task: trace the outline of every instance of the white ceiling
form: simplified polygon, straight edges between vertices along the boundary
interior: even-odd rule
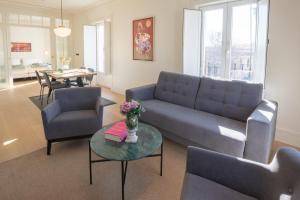
[[[63,0],[63,8],[64,10],[73,11],[87,8],[97,5],[99,5],[113,0]],[[13,4],[26,5],[37,6],[46,8],[59,9],[60,9],[60,1],[62,0],[0,0],[0,2],[15,3]]]

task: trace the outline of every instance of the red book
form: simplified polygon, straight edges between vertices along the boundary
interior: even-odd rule
[[[118,122],[111,127],[105,131],[105,139],[111,140],[114,141],[121,142],[125,140],[128,134],[127,127],[124,121],[120,122]]]

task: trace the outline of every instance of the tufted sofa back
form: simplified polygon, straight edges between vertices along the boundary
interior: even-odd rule
[[[186,75],[178,74],[167,72],[161,72],[156,87],[155,94],[155,98],[164,101],[191,108],[194,108],[196,98],[200,82],[200,78]]]
[[[233,119],[241,121],[246,121],[251,114],[262,100],[263,88],[263,84],[254,84],[238,81],[230,81],[216,80],[209,78],[201,78],[201,82],[200,86],[196,100],[195,109],[199,110],[222,116]]]

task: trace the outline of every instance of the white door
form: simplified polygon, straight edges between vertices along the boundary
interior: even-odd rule
[[[94,69],[96,72],[97,68],[97,26],[89,25],[85,25],[84,28],[84,67]]]
[[[7,63],[7,56],[6,52],[8,52],[4,49],[6,49],[6,35],[4,30],[0,25],[0,89],[9,88],[9,71],[9,67]]]

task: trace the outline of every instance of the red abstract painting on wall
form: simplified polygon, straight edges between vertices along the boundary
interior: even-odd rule
[[[31,52],[31,43],[24,43],[12,42],[11,45],[11,52]]]
[[[151,18],[147,18],[133,21],[133,58],[134,60],[138,60],[153,61],[153,49],[154,37],[153,33],[154,25],[154,19],[152,16]]]

